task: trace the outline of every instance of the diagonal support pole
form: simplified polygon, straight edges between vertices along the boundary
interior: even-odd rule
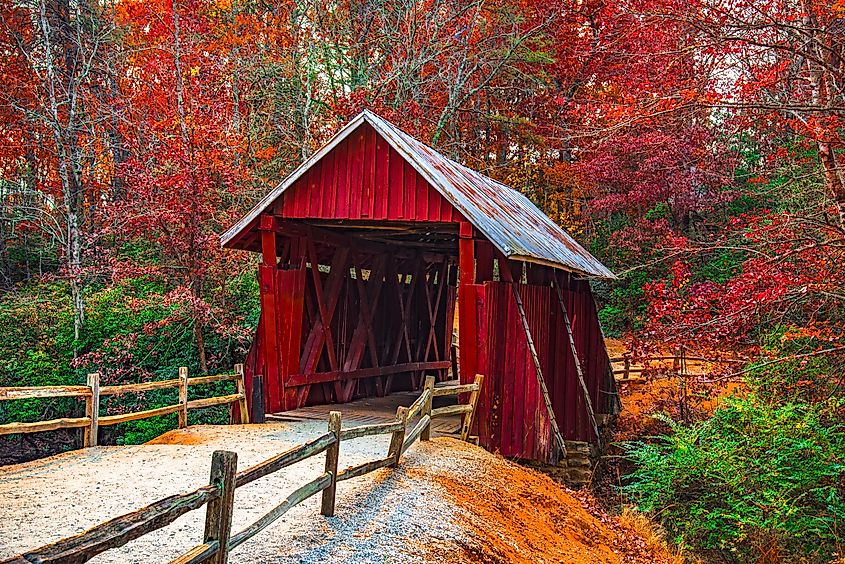
[[[578,354],[570,321],[557,278],[557,274],[553,272],[552,283],[555,288],[558,300],[562,313],[571,349],[575,364],[576,371],[585,400],[588,413],[596,438],[599,448],[601,448],[601,439],[592,403],[585,380],[580,360]]]
[[[508,268],[499,269],[503,272],[505,278],[509,280],[518,309],[529,348],[535,368],[536,377],[542,393],[552,428],[553,434],[558,445],[560,457],[566,458],[566,447],[556,419],[549,393],[546,385],[537,351],[534,343],[521,297],[518,290],[518,286]]]

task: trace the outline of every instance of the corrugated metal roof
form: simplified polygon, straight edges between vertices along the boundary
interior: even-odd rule
[[[243,218],[221,236],[221,244],[225,246],[257,219],[259,215],[307,170],[365,121],[369,124],[469,221],[506,256],[513,259],[544,264],[591,276],[614,278],[614,274],[541,211],[523,194],[480,173],[449,159],[370,111],[365,110],[343,128],[322,148],[303,163]]]

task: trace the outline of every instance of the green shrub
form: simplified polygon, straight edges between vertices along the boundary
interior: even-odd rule
[[[32,283],[0,297],[0,324],[5,330],[0,336],[0,386],[84,385],[88,371],[101,372],[101,385],[176,378],[179,366],[187,366],[191,376],[199,375],[199,358],[190,322],[178,314],[178,305],[169,304],[161,297],[169,291],[163,281],[142,277],[110,285],[90,286],[86,291],[86,322],[80,341],[75,341],[68,285],[64,281]],[[224,312],[228,317],[205,328],[204,335],[210,371],[230,371],[235,363],[242,361],[246,346],[259,317],[258,285],[253,271],[227,278],[225,288],[210,288],[208,292],[229,297]],[[84,403],[74,397],[0,402],[0,423],[40,420],[81,415]],[[168,415],[101,428],[101,443],[133,444],[145,442],[176,426],[176,415]],[[102,415],[138,411],[171,405],[177,401],[177,390],[159,390],[143,393],[103,398],[100,410]],[[189,414],[190,424],[220,424],[228,421],[228,408],[224,406],[194,411]],[[189,399],[235,393],[232,381],[190,388]],[[18,441],[17,437],[0,438],[0,448],[14,449]],[[54,433],[38,434],[44,444],[51,443]]]
[[[760,557],[763,553],[778,554],[786,560],[800,556],[813,561],[824,561],[843,548],[841,544],[845,528],[845,426],[836,418],[845,405],[842,400],[813,405],[789,403],[773,406],[751,396],[744,398],[731,398],[706,421],[685,426],[669,421],[672,432],[653,441],[627,444],[628,457],[637,465],[624,487],[636,500],[640,509],[656,517],[681,546],[703,551],[712,551],[728,561],[746,561]]]

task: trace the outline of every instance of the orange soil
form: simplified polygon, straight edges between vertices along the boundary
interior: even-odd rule
[[[187,428],[185,429],[175,429],[167,432],[149,441],[144,444],[157,445],[194,445],[203,444],[206,440],[201,432],[194,428]]]
[[[479,541],[463,547],[473,562],[561,562],[590,564],[628,562],[673,562],[678,561],[666,548],[653,539],[647,539],[615,518],[602,513],[589,495],[570,491],[543,474],[496,457],[473,469],[481,474],[464,480],[452,473],[436,473],[433,477],[453,498],[456,505],[469,514],[465,523]],[[461,450],[462,444],[455,440],[449,445],[450,449]]]

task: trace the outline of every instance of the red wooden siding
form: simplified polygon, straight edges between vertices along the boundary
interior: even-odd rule
[[[477,417],[477,430],[482,446],[501,455],[550,462],[552,455],[551,427],[511,285],[503,282],[487,282],[467,286],[465,294],[470,302],[468,308],[477,307],[475,334],[478,342],[477,371],[486,375],[483,393],[480,398]],[[547,285],[519,285],[519,290],[559,427],[565,440],[594,441],[592,432],[555,289]],[[573,327],[573,332],[591,399],[598,412],[604,412],[608,366],[592,297],[587,282],[572,280],[562,293]],[[462,382],[471,381],[470,371],[461,370]],[[462,320],[461,337],[474,334],[464,332],[465,326]]]
[[[365,123],[312,167],[287,190],[281,196],[274,206],[275,215],[286,218],[333,219],[432,222],[447,222],[460,221],[460,214],[407,162],[369,125]]]

